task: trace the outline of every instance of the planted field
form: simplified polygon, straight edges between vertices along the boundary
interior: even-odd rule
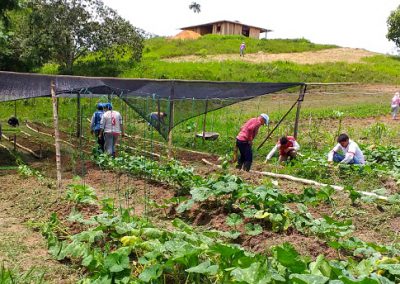
[[[2,179],[0,210],[8,213],[0,216],[4,245],[0,247],[0,258],[7,265],[0,272],[1,277],[20,279],[30,282],[81,283],[399,283],[400,159],[399,122],[388,117],[388,101],[396,87],[390,85],[311,87],[302,106],[299,137],[302,155],[295,161],[282,165],[274,158],[265,165],[264,158],[281,134],[292,133],[294,116],[290,114],[274,135],[260,151],[256,151],[253,168],[259,172],[239,172],[230,163],[235,135],[244,121],[265,111],[271,116],[272,128],[297,98],[297,90],[248,101],[189,120],[178,126],[173,132],[173,161],[167,158],[168,144],[144,121],[114,97],[114,108],[120,110],[125,122],[127,136],[121,140],[118,157],[114,159],[97,153],[94,140],[89,131],[88,122],[97,99],[82,99],[82,136],[76,137],[76,99],[60,99],[60,123],[64,186],[61,192],[56,192],[51,107],[47,98],[17,103],[16,109],[22,123],[16,135],[17,141],[34,152],[43,151],[40,160],[20,148],[14,153],[11,141],[1,141],[9,150],[0,147],[1,156],[7,158],[14,167]],[[338,132],[346,132],[359,143],[367,159],[366,166],[348,166],[330,167],[325,158]],[[329,186],[320,187],[264,176],[260,171],[286,174],[344,187],[340,192]],[[206,130],[219,132],[220,138],[211,142],[195,138],[195,134],[202,131],[204,120]],[[2,121],[13,114],[16,105],[4,103]],[[255,142],[257,147],[268,131],[264,127]],[[12,247],[7,240],[21,239],[20,248]],[[31,111],[33,105],[37,108],[43,116]],[[204,164],[203,158],[216,166]],[[33,230],[32,240],[26,235]],[[32,253],[38,256],[28,261]],[[20,226],[16,231],[13,224]]]

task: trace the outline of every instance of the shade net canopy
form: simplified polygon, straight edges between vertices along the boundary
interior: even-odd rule
[[[51,96],[51,84],[55,85],[56,96],[70,96],[75,97],[79,94],[83,97],[88,97],[110,95],[116,95],[131,107],[151,125],[167,140],[170,130],[180,123],[196,116],[230,105],[259,96],[298,86],[303,86],[305,83],[264,83],[230,82],[197,81],[175,80],[126,79],[118,78],[83,77],[73,76],[63,76],[8,72],[0,71],[0,102],[41,97]]]

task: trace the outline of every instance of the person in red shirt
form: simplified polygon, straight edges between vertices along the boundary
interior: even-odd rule
[[[240,154],[236,168],[239,169],[243,169],[246,171],[250,170],[253,158],[252,149],[252,143],[258,132],[259,128],[263,125],[268,125],[269,121],[269,118],[267,114],[262,114],[256,118],[252,118],[245,123],[241,128],[239,133],[236,138],[236,145],[239,150]]]
[[[300,148],[300,146],[297,142],[293,136],[282,136],[279,140],[275,146],[266,157],[266,162],[270,160],[277,150],[279,150],[279,162],[283,162],[288,160],[289,158],[293,159],[297,156],[297,152]]]

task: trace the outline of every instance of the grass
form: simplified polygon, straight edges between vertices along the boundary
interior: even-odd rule
[[[298,64],[286,61],[278,61],[270,63],[255,64],[238,61],[212,62],[195,63],[193,62],[165,62],[160,60],[148,59],[144,58],[142,62],[136,66],[122,73],[121,77],[142,78],[175,79],[226,81],[257,82],[349,82],[372,83],[400,84],[400,78],[397,73],[400,67],[400,62],[396,57],[375,56],[366,60],[362,63],[352,63],[352,64],[341,62],[336,63],[306,64]]]
[[[204,56],[216,54],[237,53],[239,44],[244,38],[239,36],[226,36],[208,35],[195,40],[172,40],[160,37],[146,40],[141,63],[129,63],[126,55],[117,56],[114,61],[99,60],[95,53],[78,60],[75,67],[75,75],[110,76],[137,78],[208,80],[217,81],[270,82],[349,82],[372,83],[400,84],[398,73],[400,66],[400,57],[379,55],[365,58],[360,63],[348,63],[344,62],[311,64],[299,64],[287,61],[277,61],[269,63],[255,64],[241,61],[207,62],[166,62],[161,59],[165,58],[186,55],[196,55]],[[304,39],[282,39],[260,40],[245,38],[247,44],[247,52],[252,53],[260,51],[271,53],[314,51],[337,47],[333,45],[321,45],[312,43]],[[38,70],[39,73],[56,74],[58,70],[58,65],[52,63],[48,63]]]
[[[334,45],[315,44],[303,38],[299,39],[255,39],[242,36],[232,36],[206,35],[194,40],[174,40],[162,37],[158,37],[146,40],[143,54],[145,59],[146,58],[156,59],[195,54],[202,56],[216,54],[227,54],[238,53],[240,44],[244,41],[246,44],[246,53],[252,53],[260,51],[271,53],[286,53],[310,51],[315,51],[338,47]]]

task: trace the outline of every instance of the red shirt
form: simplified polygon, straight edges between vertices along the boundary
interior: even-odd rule
[[[253,118],[247,121],[241,128],[239,133],[236,138],[241,141],[253,141],[253,140],[257,134],[260,127],[260,126],[264,124],[263,121],[262,123],[258,117],[257,118]]]
[[[281,145],[279,141],[278,140],[279,146],[279,151],[281,152],[279,152],[281,156],[288,154],[284,151],[286,150],[290,147],[294,147],[294,143],[295,139],[293,136],[287,136],[288,141],[285,145]]]

